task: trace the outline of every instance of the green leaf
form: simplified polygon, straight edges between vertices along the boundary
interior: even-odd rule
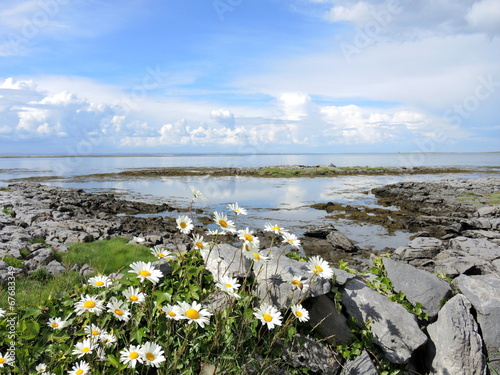
[[[113,366],[117,368],[121,367],[120,366],[120,364],[116,357],[112,354],[109,354],[108,357],[109,363]]]
[[[22,333],[20,336],[23,339],[29,340],[33,339],[38,336],[39,330],[40,332],[40,327],[38,323],[35,321],[26,321],[24,320],[20,322],[19,327]]]

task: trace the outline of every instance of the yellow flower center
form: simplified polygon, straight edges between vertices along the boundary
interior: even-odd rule
[[[275,231],[279,231],[277,232],[281,231],[281,228],[278,226],[274,226],[271,228]]]
[[[204,247],[203,243],[199,242],[197,242],[196,245],[199,249],[203,249]]]
[[[80,369],[74,374],[79,375],[80,375],[84,374],[84,370]]]
[[[134,302],[138,301],[139,298],[137,296],[133,295],[129,297],[130,300]]]
[[[153,353],[148,353],[145,355],[148,360],[150,361],[154,361],[155,357]]]
[[[297,311],[296,314],[296,316],[300,317],[304,316],[303,315],[301,311]]]
[[[93,308],[97,305],[96,304],[94,301],[90,300],[88,301],[87,301],[83,304],[84,308],[88,309]]]
[[[227,228],[228,227],[228,223],[224,220],[219,220],[219,225],[224,228]]]
[[[323,268],[321,266],[317,265],[315,267],[315,271],[313,272],[318,273],[319,273],[323,272]]]
[[[83,352],[81,353],[86,353],[90,351],[90,348],[88,347],[83,348],[81,351]]]
[[[123,311],[119,309],[116,309],[114,310],[115,314],[116,314],[120,316],[124,315],[123,314]]]
[[[184,229],[185,227],[186,229],[187,225],[185,222],[181,222],[180,225],[180,227]]]
[[[261,258],[259,254],[257,253],[252,254],[254,255],[254,259],[256,260],[260,260]]]
[[[158,259],[159,258],[162,258],[166,256],[164,255],[166,254],[161,253],[157,254]]]
[[[301,289],[303,288],[303,284],[298,280],[294,280],[293,279],[292,284],[295,285]]]
[[[59,326],[59,324],[55,322],[54,322],[50,325],[54,328],[60,327]]]
[[[101,333],[97,330],[92,330],[91,333],[93,335],[98,335]]]
[[[102,281],[97,281],[95,285],[99,287],[103,286],[104,284],[104,282]]]
[[[250,246],[249,248],[248,244],[244,244],[246,245],[244,247],[245,251],[250,251]]]
[[[151,276],[151,273],[149,271],[145,270],[142,270],[139,272],[141,276],[147,277]]]
[[[129,358],[132,359],[137,359],[139,356],[140,355],[136,352],[132,352],[129,354]]]
[[[253,236],[249,234],[245,234],[244,237],[248,242],[254,241],[253,240]]]
[[[231,288],[233,287],[232,284],[226,283],[226,285],[225,283],[226,287]]]
[[[169,314],[168,315],[172,317],[178,316],[177,315],[175,312],[171,311],[167,313]]]
[[[268,322],[272,321],[273,318],[272,317],[270,314],[265,314],[264,313],[263,318],[266,322]]]
[[[195,320],[199,318],[199,312],[195,309],[190,309],[186,311],[185,315],[189,318]]]
[[[5,361],[5,359],[4,358],[0,358],[0,364],[4,363]]]

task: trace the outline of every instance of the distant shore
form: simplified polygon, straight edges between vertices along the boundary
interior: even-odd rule
[[[356,175],[407,175],[430,174],[452,174],[477,173],[494,174],[499,173],[500,167],[477,167],[473,169],[468,169],[448,167],[371,167],[365,166],[339,167],[332,164],[328,165],[284,165],[261,167],[167,167],[141,168],[132,168],[120,172],[89,174],[70,177],[73,182],[82,182],[88,179],[97,180],[119,180],[125,178],[174,177],[185,176],[210,176],[215,177],[238,176],[271,178],[320,177],[330,177]],[[52,179],[67,179],[67,177],[57,176],[26,177],[22,180],[42,182]]]

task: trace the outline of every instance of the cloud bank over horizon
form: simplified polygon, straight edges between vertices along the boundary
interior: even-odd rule
[[[64,0],[8,1],[0,14],[0,77],[0,154],[151,153],[258,152],[426,152],[499,151],[500,123],[500,0],[421,1],[405,0],[368,0],[355,2],[343,0],[257,0],[253,3],[243,1],[224,10],[214,8],[212,4],[168,4],[156,0],[128,1],[115,13],[118,2],[91,8],[83,1],[68,2]],[[85,30],[86,20],[106,19],[112,14],[111,22],[92,31]]]

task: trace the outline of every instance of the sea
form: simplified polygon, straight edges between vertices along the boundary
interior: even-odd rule
[[[346,220],[332,221],[324,211],[311,208],[311,204],[329,202],[361,206],[378,207],[376,197],[370,192],[372,188],[403,181],[431,181],[449,178],[477,178],[494,175],[500,177],[500,153],[378,153],[374,154],[275,154],[225,155],[221,154],[143,155],[46,156],[0,157],[0,187],[29,179],[48,185],[83,189],[93,193],[113,193],[119,198],[154,203],[167,203],[175,207],[190,207],[192,200],[191,185],[203,192],[206,201],[195,201],[193,207],[202,209],[208,216],[212,211],[227,212],[227,203],[237,203],[248,210],[248,215],[236,217],[239,228],[261,229],[266,222],[276,223],[299,236],[310,226],[331,223],[361,247],[370,249],[375,252],[398,247],[406,244],[413,233],[402,231],[389,233],[382,227],[371,224],[360,225]],[[371,176],[361,175],[306,178],[264,178],[240,176],[212,177],[207,175],[170,177],[111,177],[104,180],[93,175],[151,168],[182,167],[193,170],[204,167],[224,167],[228,168],[272,166],[277,165],[334,165],[340,167],[362,166],[373,167],[453,167],[464,169],[465,173]],[[175,216],[180,214],[174,211],[159,214],[165,216]]]

